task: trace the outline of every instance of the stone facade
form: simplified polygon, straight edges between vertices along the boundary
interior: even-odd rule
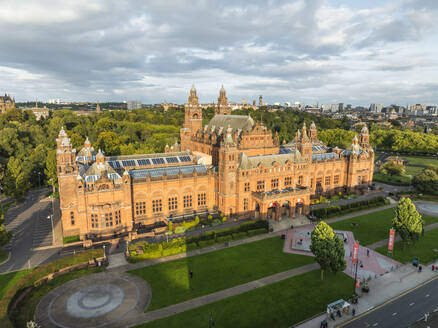
[[[12,108],[15,108],[15,100],[9,95],[5,94],[4,96],[0,96],[0,113],[4,113],[8,110]]]
[[[230,115],[231,111],[226,97],[225,88],[221,88],[215,115],[207,125],[202,126],[202,109],[199,104],[196,89],[192,86],[188,102],[185,106],[185,121],[180,133],[181,143],[165,148],[166,153],[110,157],[95,151],[87,139],[81,151],[77,154],[64,130],[60,132],[57,141],[58,177],[64,235],[80,235],[82,239],[123,234],[135,234],[139,227],[152,227],[165,226],[168,220],[220,211],[229,217],[237,219],[250,217],[281,220],[283,216],[294,217],[297,213],[308,214],[311,198],[344,190],[367,186],[372,182],[374,154],[369,144],[369,134],[366,126],[362,129],[359,138],[355,137],[349,149],[329,148],[319,141],[315,124],[311,125],[308,132],[305,124],[290,143],[280,145],[278,134],[274,134],[261,123],[257,123],[249,116]]]

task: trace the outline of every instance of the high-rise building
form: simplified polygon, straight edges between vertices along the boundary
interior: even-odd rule
[[[369,109],[371,113],[372,112],[377,113],[381,113],[383,108],[383,105],[381,104],[373,104],[375,103],[371,104]]]
[[[132,100],[127,102],[128,110],[130,110],[137,109],[142,107],[142,105],[141,101],[136,100]]]

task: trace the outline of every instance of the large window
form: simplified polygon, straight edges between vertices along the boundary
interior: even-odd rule
[[[205,206],[206,204],[206,193],[199,193],[198,196],[198,206]]]
[[[299,176],[298,181],[298,185],[301,186],[303,185],[303,176]]]
[[[284,182],[284,186],[287,187],[292,185],[292,177],[285,177]]]
[[[326,177],[325,178],[325,186],[330,186],[331,182],[331,178],[332,177],[328,176]]]
[[[75,216],[73,211],[71,212],[70,213],[71,224],[72,226],[75,225]]]
[[[115,211],[115,225],[117,225],[121,224],[121,214],[120,210],[116,210],[118,211]]]
[[[152,209],[153,213],[158,213],[162,212],[162,200],[160,199],[156,199],[158,200],[152,200]]]
[[[105,226],[108,227],[112,227],[113,225],[113,217],[112,212],[108,213],[105,213]]]
[[[257,181],[257,191],[264,191],[265,186],[265,182],[263,181]]]
[[[91,214],[91,227],[94,228],[98,228],[98,215],[96,214]]]
[[[244,190],[245,192],[249,192],[250,190],[250,183],[248,182],[244,184]]]
[[[136,202],[135,204],[136,212],[136,216],[138,216],[146,214],[146,202],[144,201],[140,202]]]
[[[339,185],[339,175],[335,175],[334,178],[334,185]]]
[[[317,187],[322,185],[322,178],[320,177],[321,178],[317,178],[316,181],[316,185]]]
[[[192,195],[187,195],[183,197],[183,200],[184,208],[191,208],[192,206]]]
[[[271,179],[271,189],[276,190],[274,189],[278,189],[279,185],[279,179],[277,178],[273,179]]]
[[[169,211],[177,210],[178,206],[178,204],[177,197],[172,197],[168,198],[168,207]]]
[[[243,201],[243,204],[244,210],[248,210],[248,200],[246,197]]]

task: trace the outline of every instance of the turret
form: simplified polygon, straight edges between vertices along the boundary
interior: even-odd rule
[[[188,102],[185,106],[185,119],[183,128],[180,130],[181,144],[181,150],[186,150],[191,148],[191,138],[196,135],[197,132],[202,129],[202,109],[199,105],[198,99],[197,92],[194,85],[191,87]]]
[[[368,129],[366,125],[364,125],[360,133],[359,139],[359,143],[362,148],[367,149],[370,147],[369,140],[369,133]]]
[[[231,113],[231,108],[228,103],[227,97],[226,96],[226,92],[223,85],[222,85],[218,99],[218,102],[217,107],[215,111],[215,114],[226,115],[230,115]]]
[[[311,142],[314,143],[318,141],[317,130],[315,123],[314,124],[313,120],[310,126],[309,137]]]

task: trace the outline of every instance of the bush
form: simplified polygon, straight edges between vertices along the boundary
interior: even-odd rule
[[[198,242],[199,246],[199,248],[202,248],[213,245],[215,242],[214,238],[209,240],[201,240]]]
[[[224,216],[222,219],[222,222],[226,222],[227,220],[226,216],[225,218]]]
[[[170,221],[168,223],[168,231],[171,232],[173,231],[173,223],[174,222]]]
[[[219,225],[223,222],[219,219],[214,219],[212,222],[212,226],[214,227]]]
[[[175,232],[176,234],[180,233],[184,233],[187,229],[185,226],[179,226],[175,228]]]
[[[264,228],[258,228],[260,229],[256,229],[250,230],[247,232],[249,237],[261,234],[267,233],[267,230]]]
[[[230,235],[225,236],[217,237],[216,241],[219,243],[224,243],[228,242],[232,240],[232,236]]]
[[[211,221],[212,221],[213,218],[212,215],[208,215],[208,220]]]
[[[332,206],[321,208],[316,209],[312,211],[312,214],[319,219],[332,217],[340,214],[344,214],[352,212],[375,207],[383,205],[386,205],[389,201],[382,196],[378,196],[368,200],[365,200],[343,205],[337,206]]]
[[[186,247],[187,251],[195,250],[199,248],[197,244],[197,243],[193,242],[193,243],[186,244],[188,245]]]
[[[247,233],[245,232],[236,232],[238,233],[233,233],[232,236],[234,240],[242,239],[247,237]]]

